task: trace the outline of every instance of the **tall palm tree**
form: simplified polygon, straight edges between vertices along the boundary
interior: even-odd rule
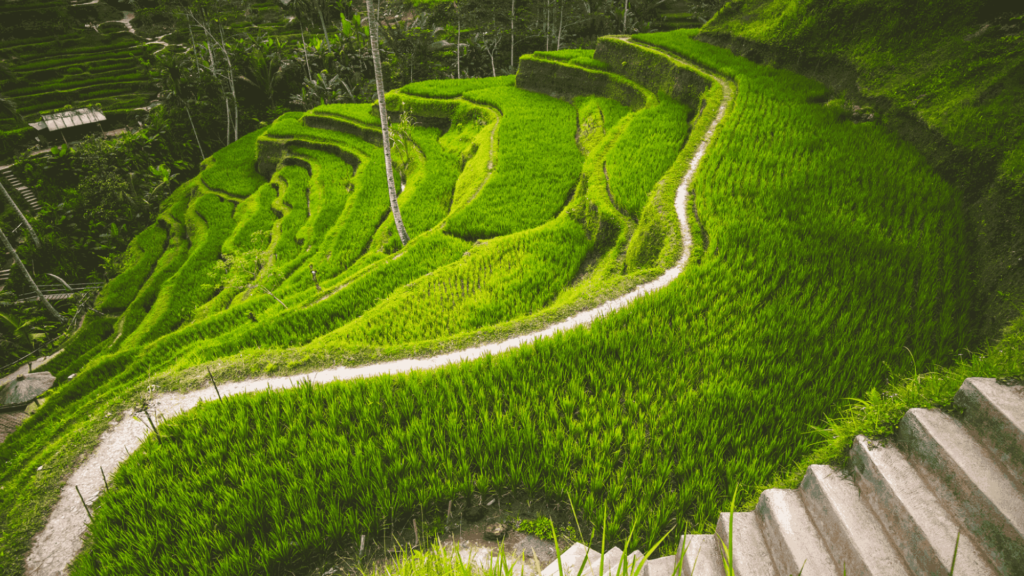
[[[170,53],[166,56],[158,59],[162,72],[160,83],[161,91],[157,97],[161,100],[183,106],[185,110],[194,134],[201,156],[205,161],[205,155],[190,113],[189,106],[190,97],[188,85],[185,78],[188,72],[187,64],[185,60],[185,55],[180,53]]]
[[[397,230],[403,246],[408,243],[408,236],[402,220],[398,204],[392,167],[388,123],[378,43],[378,18],[374,17],[374,12],[371,0],[366,0],[367,12],[370,22],[370,30],[371,50],[374,68],[379,107],[379,113],[382,129],[383,149],[385,157],[385,164],[388,187],[389,199]]]
[[[37,295],[38,299],[55,319],[61,322],[65,320],[44,297],[39,287],[31,276],[4,232],[0,228],[0,240],[9,254],[14,258],[16,264],[30,284]]]
[[[37,248],[41,246],[39,238],[33,228],[17,205],[13,200],[6,189],[0,181],[0,188],[6,200],[14,210],[22,221],[28,231],[30,236]]]

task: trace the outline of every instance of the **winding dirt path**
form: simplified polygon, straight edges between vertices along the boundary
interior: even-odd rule
[[[497,354],[577,326],[590,324],[594,319],[626,306],[636,298],[665,287],[681,273],[689,258],[692,243],[686,212],[688,191],[700,162],[733,96],[730,84],[707,70],[703,70],[723,87],[723,98],[716,115],[704,135],[677,190],[675,207],[681,227],[683,249],[678,263],[658,278],[596,308],[582,312],[543,330],[499,342],[424,359],[408,359],[350,368],[341,366],[319,372],[283,377],[219,384],[220,394],[226,396],[239,393],[293,388],[298,380],[308,378],[312,383],[321,384],[333,381],[437,368],[449,364],[477,359],[485,354]],[[89,505],[97,499],[103,488],[100,466],[109,477],[150,432],[144,418],[136,420],[130,409],[122,415],[120,421],[112,420],[110,429],[101,435],[99,445],[72,474],[66,483],[44,529],[35,536],[31,553],[26,560],[26,575],[31,576],[67,576],[69,565],[81,549],[88,518],[76,491],[76,486]],[[218,399],[213,386],[186,394],[170,393],[155,395],[149,403],[151,413],[158,422],[165,421],[196,406],[199,400],[209,402]],[[668,57],[684,62],[681,58],[662,51]]]

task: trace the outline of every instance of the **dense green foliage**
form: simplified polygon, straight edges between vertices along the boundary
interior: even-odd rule
[[[36,196],[42,209],[31,219],[43,245],[37,248],[29,242],[18,249],[22,259],[33,262],[39,274],[46,272],[55,273],[71,283],[102,281],[112,278],[120,268],[119,262],[133,238],[156,219],[162,201],[179,181],[178,166],[167,166],[157,161],[167,153],[166,143],[158,135],[145,130],[112,139],[89,137],[72,147],[62,146],[51,155],[37,157],[16,167],[15,171]],[[14,275],[7,287],[18,294],[32,289],[20,275]],[[9,210],[3,219],[4,223],[14,221]]]
[[[700,166],[686,207],[694,244],[688,266],[669,286],[593,323],[497,356],[435,370],[224,398],[169,421],[121,466],[92,510],[94,520],[71,574],[298,572],[366,534],[374,540],[415,514],[442,517],[445,501],[478,492],[575,501],[586,536],[608,508],[610,545],[622,545],[631,522],[638,521],[639,550],[675,554],[673,538],[650,550],[672,525],[706,531],[737,486],[743,498],[812,453],[806,429],[842,412],[842,399],[865,395],[877,404],[884,377],[911,369],[910,349],[919,369],[949,363],[970,341],[968,246],[962,201],[917,152],[874,123],[853,124],[819,84],[694,41],[690,33],[640,35],[673,67],[675,53],[728,80],[732,103]],[[387,205],[383,152],[371,137],[379,122],[369,104],[329,104],[289,115],[223,149],[169,198],[150,197],[158,223],[135,236],[119,275],[96,302],[115,319],[92,315],[51,368],[60,380],[45,406],[0,447],[0,569],[20,570],[33,534],[46,524],[40,513],[59,491],[59,473],[78,457],[65,447],[88,444],[153,383],[181,389],[197,385],[210,367],[218,379],[238,379],[447,350],[505,336],[613,296],[670,266],[679,252],[674,193],[696,143],[687,135],[703,135],[724,94],[717,83],[693,101],[678,103],[631,75],[652,60],[603,62],[587,49],[538,54],[546,72],[562,70],[619,86],[644,85],[633,111],[614,99],[586,95],[568,103],[513,88],[513,77],[422,82],[388,94],[425,122],[441,120],[445,129],[411,127],[409,145],[394,158],[406,185],[398,197],[412,240],[402,248]],[[828,5],[807,28],[789,18],[810,4],[759,0],[728,7],[715,22],[722,25],[742,4],[765,12],[744,22],[767,37],[856,44],[840,26],[875,8],[903,23],[918,10],[863,0]],[[388,72],[400,79],[436,61],[421,46],[397,52]],[[209,97],[196,115],[203,141],[224,127],[221,100]],[[976,97],[1006,110],[1013,72]],[[308,83],[300,103],[306,110],[344,93]],[[1010,183],[1024,172],[1024,154],[1005,155],[1001,177]],[[274,110],[274,89],[244,95],[248,109]],[[338,60],[359,41],[358,32],[334,54],[317,46],[313,66]],[[909,390],[933,403],[949,396],[948,385]],[[462,66],[490,70],[480,55],[478,35]],[[180,105],[165,112],[166,126],[188,127]],[[332,115],[359,123],[358,131],[316,122]],[[871,44],[858,44],[858,55],[872,59]],[[998,369],[1020,375],[1020,360]],[[890,29],[890,49],[906,38]],[[123,190],[123,178],[102,190]]]
[[[287,393],[243,395],[201,406],[161,427],[111,478],[112,489],[95,504],[88,540],[71,573],[210,571],[214,573],[295,569],[364,533],[379,539],[384,517],[405,518],[422,504],[428,511],[460,493],[518,490],[528,497],[573,498],[585,526],[592,527],[607,503],[610,542],[621,543],[632,519],[638,520],[639,549],[648,550],[672,524],[707,527],[737,484],[743,494],[810,450],[812,440],[802,433],[847,398],[879,385],[885,364],[905,370],[908,346],[921,367],[947,361],[966,345],[963,226],[954,195],[912,150],[872,124],[844,123],[819,103],[822,86],[783,71],[759,67],[678,33],[642,37],[732,79],[735,98],[693,183],[699,254],[668,287],[581,328],[496,356],[438,370],[312,387]],[[408,351],[411,339],[447,338],[536,312],[585,286],[599,292],[630,278],[621,271],[631,238],[640,232],[612,213],[602,169],[618,143],[652,128],[641,115],[605,100],[579,99],[574,106],[503,86],[470,93],[432,109],[434,114],[469,114],[468,98],[491,110],[494,119],[454,120],[448,134],[416,129],[404,196],[410,212],[435,157],[454,192],[452,212],[394,254],[373,241],[388,220],[381,151],[347,134],[311,128],[301,118],[283,117],[256,140],[260,164],[275,167],[270,183],[254,182],[237,208],[193,179],[162,204],[168,247],[115,327],[121,340],[82,364],[63,367],[77,372],[0,450],[0,458],[27,470],[53,453],[58,413],[101,414],[138,395],[153,372],[248,363],[246,374],[281,371],[267,362],[325,366],[359,350]],[[469,212],[499,177],[523,179],[512,167],[566,183],[534,227],[473,244],[448,234],[460,210]],[[234,273],[214,264],[222,249],[236,255],[279,256],[218,310],[187,316]],[[493,134],[494,167],[476,166],[488,182],[479,196],[458,202],[458,186],[443,164],[463,160],[461,181],[477,158],[489,159]],[[573,170],[541,170],[509,161],[505,147],[533,154],[528,138],[552,141],[544,161],[560,156]],[[688,160],[680,155],[648,196],[662,207]],[[716,86],[696,120],[703,135],[723,93]],[[300,231],[319,279],[319,291],[293,248]],[[586,156],[574,142],[577,112],[600,137],[586,136]],[[321,206],[345,202],[337,220],[320,222],[313,215],[314,199]],[[524,184],[508,187],[502,217],[516,216]],[[549,109],[544,126],[526,125],[533,107]],[[0,481],[17,485],[26,477],[5,472]],[[574,272],[588,258],[595,262],[588,276]],[[620,222],[607,239],[600,223]],[[429,110],[422,97],[408,96],[410,104]],[[425,193],[427,211],[440,191]],[[306,218],[284,226],[296,210]],[[301,205],[308,184],[310,214]]]

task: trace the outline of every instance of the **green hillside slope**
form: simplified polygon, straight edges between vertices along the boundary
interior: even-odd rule
[[[978,296],[971,313],[981,338],[995,339],[1024,301],[1024,96],[1024,5],[994,0],[885,1],[879,0],[849,0],[841,2],[777,0],[739,0],[731,2],[701,31],[700,40],[724,46],[755,61],[783,67],[818,80],[829,88],[829,98],[850,108],[855,105],[923,152],[932,167],[960,192],[967,217],[969,252]]]
[[[653,546],[669,530],[707,531],[736,489],[744,499],[811,454],[818,440],[807,431],[847,412],[850,398],[873,398],[899,375],[948,365],[978,343],[973,327],[969,226],[961,194],[931,167],[926,156],[877,122],[854,122],[815,80],[745,59],[679,31],[600,40],[595,52],[523,56],[516,77],[417,83],[387,94],[388,111],[412,113],[409,147],[395,157],[406,177],[398,202],[409,225],[410,243],[398,243],[389,207],[375,106],[331,105],[283,117],[210,157],[201,173],[165,200],[159,222],[135,239],[125,273],[107,286],[80,332],[47,368],[59,379],[44,405],[0,446],[0,573],[18,575],[67,478],[116,415],[143,409],[148,387],[184,392],[219,382],[438,353],[528,332],[619,295],[677,264],[684,244],[676,204],[683,204],[693,247],[687,266],[666,287],[581,327],[496,355],[432,370],[228,396],[164,422],[119,467],[93,505],[84,544],[70,574],[305,574],[367,537],[381,543],[406,521],[418,517],[426,540],[443,531],[446,502],[481,495],[574,503],[587,538],[608,511],[607,546],[622,546],[636,521],[631,547],[661,555],[675,553],[675,541]],[[721,105],[726,107],[684,198],[676,191]],[[1005,376],[1006,365],[978,364],[979,376]]]

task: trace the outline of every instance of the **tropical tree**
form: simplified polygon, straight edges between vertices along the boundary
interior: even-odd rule
[[[24,313],[22,310],[7,312],[0,312],[0,349],[3,353],[0,357],[0,362],[8,363],[24,357],[34,349],[39,344],[46,340],[47,331],[53,329],[52,322],[47,322],[45,318]]]
[[[161,90],[157,98],[168,104],[179,105],[185,110],[194,134],[201,156],[205,160],[200,139],[191,115],[189,104],[193,97],[192,90],[187,81],[188,71],[188,65],[185,54],[174,52],[162,57],[156,57],[161,76],[159,83]]]
[[[319,105],[348,101],[354,102],[358,100],[346,82],[337,74],[331,76],[324,70],[311,78],[303,80],[301,93],[292,96],[290,102],[301,106],[307,110]]]
[[[194,26],[203,33],[204,41],[193,43],[197,55],[201,55],[204,48],[208,59],[201,64],[209,73],[221,83],[226,113],[226,144],[232,143],[232,132],[235,140],[238,140],[238,100],[234,81],[236,76],[235,69],[228,48],[228,43],[224,32],[225,12],[238,7],[238,0],[166,0],[177,14],[187,22],[191,34]],[[232,103],[235,107],[232,113]]]
[[[238,79],[255,88],[267,102],[273,109],[275,89],[283,74],[283,62],[279,53],[272,53],[268,55],[257,49],[251,52],[243,67],[244,74],[240,75]]]
[[[0,228],[0,240],[7,251],[13,258],[17,266],[33,289],[37,296],[39,301],[46,309],[52,317],[61,322],[65,320],[56,310],[44,297],[39,287],[31,276],[14,248],[9,241],[5,233]]]
[[[408,242],[408,236],[403,223],[398,205],[391,159],[390,142],[385,97],[378,44],[378,18],[374,17],[375,13],[372,4],[372,0],[366,0],[367,13],[370,20],[370,34],[371,52],[373,61],[378,102],[378,110],[380,118],[382,131],[383,149],[385,156],[385,165],[388,187],[389,199],[397,230],[404,247]]]
[[[410,23],[402,19],[392,18],[379,31],[383,36],[386,44],[398,63],[401,71],[408,70],[408,83],[414,82],[413,72],[414,64],[418,64],[421,69],[425,64],[429,67],[430,53],[448,48],[454,45],[442,40],[436,40],[437,36],[444,31],[444,27],[436,27],[428,29],[422,27],[425,17],[421,15]]]
[[[325,42],[328,48],[331,44],[328,32],[325,15],[330,13],[331,8],[327,0],[291,0],[287,5],[287,10],[295,15],[302,26],[313,25],[317,19],[321,25]]]

